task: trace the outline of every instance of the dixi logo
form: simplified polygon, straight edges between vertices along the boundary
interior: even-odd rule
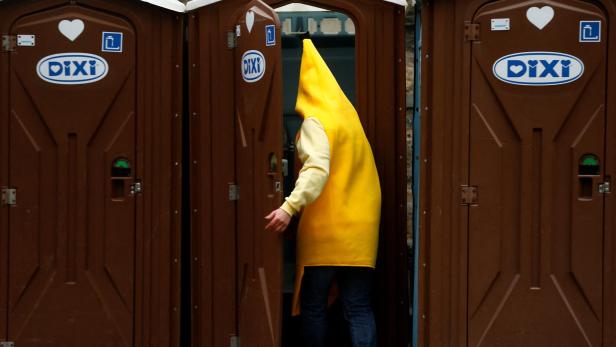
[[[581,77],[584,71],[584,64],[580,59],[568,54],[553,52],[523,52],[508,55],[500,58],[493,64],[493,74],[500,80],[507,83],[520,85],[539,86],[559,85],[569,83],[574,81]]]
[[[260,52],[256,50],[249,50],[243,54],[241,62],[242,64],[241,68],[242,76],[245,81],[249,83],[253,83],[258,81],[264,76],[266,68],[266,61],[264,55]]]
[[[96,55],[85,53],[62,53],[48,56],[41,59],[37,65],[37,72],[40,78],[50,83],[61,84],[84,84],[91,83],[102,80],[108,74],[108,62],[103,58]]]

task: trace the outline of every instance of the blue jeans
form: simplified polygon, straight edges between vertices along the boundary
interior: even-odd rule
[[[305,347],[325,347],[327,335],[327,321],[326,312],[329,290],[334,279],[338,285],[345,319],[348,324],[353,347],[377,347],[376,332],[376,326],[371,306],[372,279],[374,270],[366,267],[318,266],[306,266],[302,281],[301,292],[301,308],[302,340]]]

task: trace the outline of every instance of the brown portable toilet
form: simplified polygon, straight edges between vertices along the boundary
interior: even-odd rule
[[[180,339],[180,287],[181,233],[182,108],[184,76],[190,76],[190,163],[190,188],[183,191],[190,198],[193,274],[193,345],[234,345],[279,345],[281,332],[281,238],[263,232],[263,212],[278,206],[282,197],[281,95],[280,24],[272,7],[284,2],[192,1],[187,5],[171,0],[126,1],[76,0],[6,1],[0,3],[2,42],[0,65],[0,175],[2,202],[0,215],[0,339],[7,345],[83,345],[87,344],[177,346]],[[359,3],[351,1],[310,2],[347,13],[357,25],[356,51],[357,107],[374,149],[383,189],[383,217],[380,248],[377,313],[382,345],[406,346],[408,339],[408,298],[405,217],[404,75],[403,10],[398,1],[369,0]],[[187,10],[194,11],[189,16],[188,67],[183,70],[183,14]],[[248,38],[244,28],[250,26],[259,35]]]
[[[0,3],[0,133],[0,186],[2,190],[2,204],[0,208],[0,341],[6,346],[177,346],[179,339],[179,266],[181,150],[182,30],[184,4],[165,0],[134,1],[112,0],[47,0],[43,1],[5,0]]]
[[[542,0],[520,1],[436,1],[424,2],[422,9],[421,117],[422,121],[420,227],[421,232],[419,318],[419,346],[616,346],[616,270],[615,197],[610,192],[610,178],[616,165],[616,128],[614,122],[616,101],[613,97],[616,78],[613,61],[616,33],[612,20],[616,19],[616,4],[612,1]]]
[[[282,127],[284,67],[281,58],[281,24],[274,9],[291,2],[270,0],[196,0],[187,2],[189,37],[190,99],[188,112],[190,116],[192,272],[192,346],[281,346],[282,318],[289,313],[282,310],[282,237],[265,231],[265,215],[282,203],[282,180],[293,179],[292,174],[283,179]],[[410,333],[407,246],[406,240],[405,113],[404,1],[362,0],[332,0],[328,1],[309,1],[310,5],[345,13],[355,23],[355,81],[356,107],[373,148],[381,182],[383,203],[375,305],[381,346],[408,346]]]

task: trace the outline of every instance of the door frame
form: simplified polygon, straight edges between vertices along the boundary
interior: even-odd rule
[[[10,84],[10,57],[8,53],[0,53],[0,159],[0,189],[10,187],[9,176],[9,153],[10,133],[9,124],[10,106],[9,102]],[[8,272],[9,224],[9,207],[0,202],[0,341],[6,340],[8,331]],[[0,32],[5,33],[10,31],[6,24],[0,22]]]
[[[616,199],[614,187],[611,194],[605,194],[604,201],[604,276],[605,282],[604,287],[604,343],[606,347],[616,344],[616,212]],[[594,0],[607,13],[607,19],[610,23],[607,37],[608,43],[606,62],[608,61],[606,82],[607,86],[606,97],[607,95],[605,126],[605,163],[604,168],[605,176],[612,177],[612,186],[614,186],[616,177],[616,99],[608,95],[616,95],[616,70],[613,63],[609,63],[611,58],[616,56],[616,34],[614,27],[616,20],[616,4],[606,0]]]
[[[406,140],[405,44],[404,39],[405,12],[403,7],[380,0],[262,0],[274,8],[293,2],[299,2],[343,13],[351,18],[355,25],[355,70],[357,111],[373,151],[381,183],[382,195],[381,221],[379,237],[379,245],[375,281],[375,292],[379,293],[374,302],[380,344],[391,346],[407,346],[411,339],[412,322],[409,309],[412,301],[410,290],[412,279],[407,243]]]

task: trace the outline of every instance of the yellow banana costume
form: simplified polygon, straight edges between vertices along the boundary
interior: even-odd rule
[[[330,166],[330,175],[318,198],[305,206],[299,225],[297,245],[297,269],[293,309],[294,314],[299,314],[299,302],[300,288],[305,266],[350,266],[375,267],[378,243],[378,234],[380,218],[381,193],[378,175],[372,152],[356,110],[340,88],[333,75],[311,41],[304,40],[296,110],[304,119],[316,118],[322,126],[329,142]]]

